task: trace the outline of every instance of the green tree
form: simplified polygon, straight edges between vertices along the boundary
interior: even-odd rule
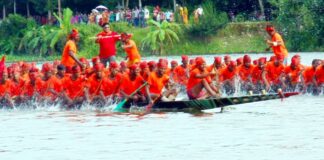
[[[165,50],[166,46],[169,46],[173,47],[174,43],[179,41],[179,38],[177,33],[181,32],[181,29],[179,25],[174,23],[170,23],[166,21],[164,21],[161,23],[155,22],[157,21],[150,20],[149,23],[151,26],[151,30],[143,40],[142,43],[142,47],[148,47],[155,53],[159,53],[160,55],[165,54]]]

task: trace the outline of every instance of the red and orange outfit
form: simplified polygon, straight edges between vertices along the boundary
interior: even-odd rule
[[[76,64],[75,60],[70,56],[69,52],[71,51],[75,54],[77,53],[77,49],[76,44],[73,40],[68,40],[64,48],[62,56],[62,60],[61,63],[68,68],[68,67],[71,68]]]
[[[281,82],[280,77],[284,72],[284,68],[285,68],[283,64],[279,64],[277,67],[274,63],[275,62],[271,62],[267,64],[266,68],[267,74],[267,78],[270,83],[275,84],[279,84]]]
[[[92,96],[96,96],[100,95],[100,91],[102,91],[102,84],[107,83],[107,78],[103,77],[100,79],[99,80],[95,74],[91,76],[91,78],[90,76],[88,80],[89,94]]]
[[[302,74],[303,80],[305,85],[308,85],[313,83],[313,79],[315,74],[316,68],[315,68],[312,66],[308,67],[307,67]]]
[[[12,81],[9,79],[8,79],[3,82],[5,83],[0,83],[0,97],[5,96],[3,95],[7,94],[11,95]]]
[[[294,85],[300,82],[301,67],[298,65],[295,66],[297,67],[293,69],[290,64],[289,66],[285,67],[284,71],[285,75],[289,77],[290,83]]]
[[[322,65],[318,67],[317,68],[314,74],[314,75],[316,79],[317,85],[320,86],[324,84],[324,65]]]
[[[162,92],[162,90],[166,84],[167,84],[169,80],[169,76],[165,74],[161,77],[159,77],[157,72],[152,72],[149,76],[147,81],[150,87],[149,86],[149,91],[150,93],[160,95]]]
[[[54,94],[49,90],[56,91],[62,89],[60,88],[55,88],[58,87],[57,82],[58,84],[57,78],[55,76],[51,76],[49,79],[45,80],[40,80],[42,81],[36,84],[39,85],[35,87],[39,88],[39,92],[40,96],[52,99],[53,100],[55,100],[57,97],[58,96]]]
[[[278,33],[275,33],[271,38],[273,43],[274,42],[280,42],[281,44],[282,45],[272,46],[273,51],[276,56],[283,55],[286,59],[288,56],[288,52],[286,48],[283,40],[280,34]]]
[[[129,74],[125,74],[122,79],[121,85],[120,86],[120,90],[124,92],[125,94],[129,95],[131,94],[143,84],[144,84],[145,81],[144,80],[140,75],[136,76],[136,78],[134,79],[130,79],[130,75]]]
[[[204,79],[209,83],[213,82],[212,81],[210,77],[211,76],[208,76],[204,78],[197,78],[196,76],[200,74],[206,73],[207,72],[206,68],[204,71],[202,71],[197,68],[193,69],[190,73],[190,74],[187,85],[187,88],[188,94],[190,90],[197,85],[203,82],[201,81]]]
[[[184,65],[181,65],[177,66],[174,70],[174,77],[177,77],[173,79],[176,81],[174,82],[180,83],[178,84],[184,85],[186,86],[188,82],[189,76],[189,65],[186,67],[182,66]]]
[[[84,90],[87,86],[87,82],[85,77],[83,76],[81,76],[74,80],[72,79],[72,75],[71,75],[67,77],[65,77],[62,81],[62,85],[65,91],[67,96],[72,99],[76,99],[75,98],[84,96]]]
[[[251,64],[249,67],[247,67],[243,64],[241,65],[237,68],[237,69],[239,76],[242,81],[249,81],[249,77],[252,77],[253,69],[254,71],[255,66]]]
[[[127,55],[128,61],[127,60],[127,65],[130,66],[134,64],[139,63],[141,61],[141,57],[137,48],[136,43],[132,40],[130,39],[126,41],[124,45],[129,46],[131,47],[127,48],[124,49]]]
[[[237,68],[235,68],[231,71],[229,70],[229,66],[227,66],[227,67],[221,70],[220,75],[220,82],[223,82],[229,80],[233,80],[237,74],[238,71]]]
[[[102,85],[102,89],[104,96],[109,96],[118,94],[119,92],[120,87],[122,79],[122,74],[119,73],[112,79],[108,77],[104,83]]]
[[[112,56],[116,56],[116,44],[119,40],[120,38],[118,34],[119,33],[114,32],[108,33],[104,31],[98,34],[97,33],[97,37],[102,36],[102,38],[97,39],[97,41],[95,42],[99,43],[100,47],[100,51],[99,56],[100,59],[106,59],[111,57]]]

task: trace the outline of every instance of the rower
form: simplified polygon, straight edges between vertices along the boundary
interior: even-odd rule
[[[148,78],[148,82],[149,96],[149,100],[151,103],[153,98],[153,101],[159,99],[161,96],[163,100],[168,101],[174,100],[177,94],[175,90],[170,88],[166,88],[164,93],[162,93],[162,89],[166,86],[169,81],[169,77],[166,73],[167,65],[165,61],[160,61],[157,66],[158,66],[157,71],[150,74]]]
[[[252,73],[254,67],[256,67],[252,64],[251,63],[251,57],[248,55],[244,55],[243,60],[243,64],[240,66],[238,66],[238,74],[240,78],[241,81],[240,81],[242,85],[241,88],[242,89],[245,91],[251,91],[253,90],[252,79]]]
[[[313,89],[315,89],[315,84],[313,80],[314,75],[316,70],[319,65],[320,67],[320,62],[322,61],[318,59],[314,59],[312,62],[312,66],[308,67],[303,71],[302,76],[303,91],[306,92],[313,92]]]
[[[12,98],[10,96],[10,90],[12,83],[10,79],[8,78],[8,74],[6,66],[5,68],[4,66],[3,71],[1,71],[0,88],[0,108],[13,108],[14,106]]]
[[[189,69],[190,71],[189,64],[189,60],[188,56],[184,55],[181,56],[182,62],[181,60],[182,64],[178,66],[174,69],[175,74],[174,76],[178,83],[183,86],[186,86],[189,78]]]
[[[316,89],[315,95],[316,94],[320,94],[319,93],[323,92],[324,82],[324,64],[320,64],[322,65],[318,66],[314,74],[314,79],[313,79]]]
[[[271,86],[274,92],[278,92],[276,91],[281,88],[285,89],[286,87],[286,85],[283,78],[284,76],[284,68],[285,68],[283,64],[284,59],[283,55],[280,55],[275,57],[273,62],[269,62],[266,67],[265,72],[266,70],[267,79],[268,83],[269,83],[267,88]]]
[[[225,93],[229,95],[234,94],[235,90],[235,81],[238,75],[237,70],[236,62],[234,61],[230,61],[230,63],[221,71],[220,76],[221,74],[220,81],[224,89],[225,89]]]
[[[265,92],[265,90],[269,90],[270,87],[266,77],[265,66],[266,68],[266,57],[262,57],[258,59],[257,67],[256,65],[252,70],[251,79],[252,77],[253,88],[253,92],[259,93],[263,91],[263,95]]]
[[[287,85],[287,89],[290,91],[295,91],[295,90],[297,86],[300,82],[300,77],[302,70],[301,66],[298,63],[298,59],[296,58],[292,58],[291,60],[291,64],[288,66],[286,66],[284,71],[285,75],[285,81]]]
[[[210,96],[216,98],[219,96],[217,95],[218,89],[212,85],[211,84],[211,80],[210,76],[216,74],[213,72],[208,72],[206,69],[206,64],[205,60],[201,57],[197,57],[195,61],[195,66],[196,66],[190,73],[190,74],[187,86],[187,94],[190,100],[191,99],[203,99]],[[203,90],[204,88],[207,92],[207,93]]]
[[[122,95],[122,99],[129,99],[136,103],[138,102],[145,101],[146,101],[146,99],[145,95],[141,93],[140,91],[136,93],[132,96],[130,96],[133,92],[143,84],[145,83],[145,81],[139,74],[139,69],[137,65],[135,64],[134,64],[129,67],[129,73],[124,74],[124,75],[121,81],[120,92],[121,97]],[[149,95],[147,91],[146,94],[147,95]]]

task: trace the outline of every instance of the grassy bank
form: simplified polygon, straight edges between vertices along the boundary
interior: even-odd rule
[[[167,47],[167,55],[196,54],[206,54],[229,53],[250,53],[263,52],[266,47],[264,40],[267,36],[264,30],[265,22],[244,22],[242,23],[230,23],[216,34],[207,40],[202,38],[180,36],[180,42],[176,43],[173,47]],[[86,40],[79,44],[79,51],[78,56],[83,57],[90,58],[97,55],[99,50],[99,45],[95,44],[93,39],[89,37],[94,36],[101,31],[101,27],[95,27],[91,26],[90,33],[87,25],[77,25],[76,27],[78,28],[81,34],[81,38],[86,39]],[[124,32],[133,33],[133,38],[136,42],[139,49],[142,49],[141,44],[142,40],[147,34],[150,31],[150,27],[144,28],[137,28],[128,26],[125,24],[117,24],[113,25],[113,30],[120,32]],[[36,61],[60,59],[61,53],[57,52],[49,56],[42,57],[38,56],[25,54],[13,55],[7,55],[7,61],[18,61],[22,60],[27,61]],[[121,48],[119,43],[117,46],[118,50],[118,56],[122,57],[126,55]],[[140,51],[143,56],[150,56],[151,54],[149,50],[144,48],[144,49]]]

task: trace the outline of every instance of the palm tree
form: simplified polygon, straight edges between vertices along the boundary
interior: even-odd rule
[[[178,33],[182,30],[181,29],[179,25],[174,23],[170,23],[166,21],[164,21],[161,23],[157,22],[153,20],[151,20],[150,19],[149,24],[153,26],[151,26],[151,30],[147,35],[142,41],[142,47],[148,47],[154,52],[156,52],[160,54],[161,55],[165,53],[165,47],[169,45],[169,46],[173,47],[174,42],[177,41],[178,43],[179,39],[179,38],[177,34]]]
[[[71,10],[68,8],[67,8],[63,10],[63,18],[58,16],[58,15],[54,13],[55,18],[56,17],[60,24],[60,28],[53,32],[55,33],[53,38],[50,44],[50,47],[53,48],[59,41],[63,39],[63,37],[67,36],[68,34],[72,29],[73,25],[72,26],[71,21],[73,14],[72,10]]]

